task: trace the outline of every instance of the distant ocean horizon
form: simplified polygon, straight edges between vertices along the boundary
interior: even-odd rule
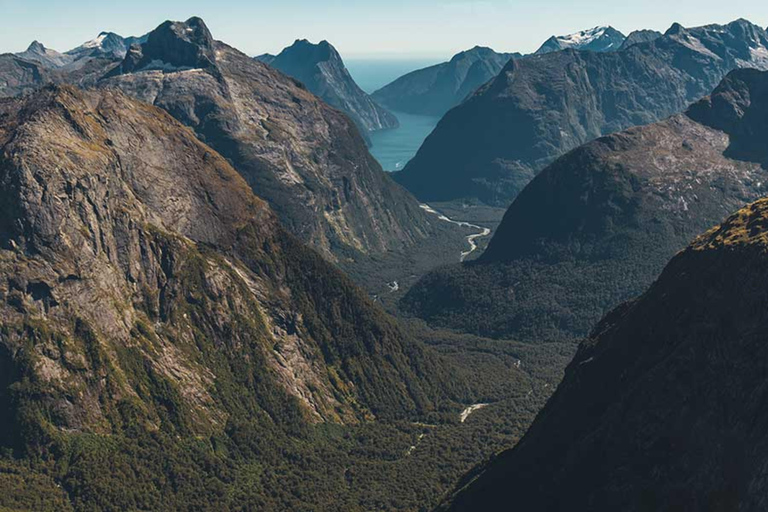
[[[400,122],[400,127],[396,129],[384,130],[371,133],[370,138],[372,142],[371,153],[381,165],[384,170],[389,172],[401,170],[416,153],[425,139],[432,131],[441,117],[417,115],[398,112],[393,112]],[[346,66],[356,83],[366,92],[370,94],[409,72],[439,63],[434,60],[416,60],[352,59],[345,62]]]

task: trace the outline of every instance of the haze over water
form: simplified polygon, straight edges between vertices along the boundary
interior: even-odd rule
[[[385,171],[394,171],[401,170],[410,159],[415,155],[422,143],[435,127],[440,118],[435,116],[428,116],[416,115],[398,112],[393,112],[400,122],[400,127],[396,129],[374,132],[369,135],[373,145],[370,149],[371,154],[375,157]],[[435,64],[435,61],[407,60],[366,60],[355,59],[344,62],[350,73],[358,85],[369,94],[388,84],[406,73]]]

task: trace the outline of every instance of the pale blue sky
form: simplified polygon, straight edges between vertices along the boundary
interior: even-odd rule
[[[166,19],[185,19],[195,14],[205,19],[214,36],[250,54],[276,52],[297,38],[328,39],[348,58],[388,58],[441,59],[477,44],[488,46],[500,51],[532,52],[550,35],[568,33],[598,25],[609,24],[626,33],[637,28],[664,30],[676,20],[686,26],[727,22],[742,16],[766,28],[768,24],[768,2],[764,0],[647,0],[634,2],[595,0],[568,1],[564,0],[288,0],[274,1],[252,0],[129,0],[120,3],[112,0],[0,0],[0,12],[3,28],[0,32],[0,52],[23,50],[34,39],[61,51],[71,48],[105,30],[113,31],[125,36],[144,34]]]

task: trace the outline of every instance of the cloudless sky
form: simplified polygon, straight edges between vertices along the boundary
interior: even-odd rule
[[[764,27],[768,26],[768,0],[643,0],[630,2],[615,0],[286,0],[274,1],[252,0],[0,0],[0,53],[24,50],[32,40],[37,39],[50,48],[64,51],[95,37],[101,31],[113,31],[124,36],[145,34],[166,19],[183,20],[195,15],[204,19],[215,37],[249,54],[275,53],[298,38],[306,38],[315,42],[326,38],[347,58],[445,59],[457,52],[478,45],[489,46],[499,51],[532,52],[549,36],[569,33],[599,25],[611,25],[625,33],[642,27],[665,31],[674,21],[689,26],[727,22],[744,17]]]

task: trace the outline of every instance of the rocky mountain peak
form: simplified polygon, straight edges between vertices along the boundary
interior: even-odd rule
[[[569,49],[595,51],[599,52],[614,51],[618,50],[626,38],[622,33],[610,26],[599,26],[593,28],[567,35],[550,37],[535,53],[540,54]]]
[[[630,33],[622,44],[620,51],[625,49],[633,45],[641,43],[649,42],[662,37],[663,33],[653,30],[644,30],[637,30]]]
[[[215,66],[214,40],[210,32],[202,19],[197,17],[193,17],[184,22],[166,21],[148,35],[145,42],[141,45],[140,49],[134,48],[127,54],[120,69],[125,73],[148,69],[178,70],[179,69],[210,68]]]
[[[664,36],[668,36],[675,35],[683,33],[686,29],[680,23],[676,22],[675,21],[670,27],[664,34]]]
[[[40,54],[45,54],[46,52],[46,48],[43,44],[36,40],[34,40],[29,46],[27,49],[28,52],[32,52]]]
[[[315,63],[333,60],[341,63],[341,57],[337,50],[325,39],[315,44],[306,39],[297,39],[292,46],[285,49],[281,54],[286,53],[292,54],[292,58],[310,63]]]
[[[324,40],[316,44],[306,39],[298,39],[290,46],[285,48],[276,56],[267,54],[256,57],[256,60],[266,63],[301,82],[310,91],[318,96],[332,106],[341,110],[350,116],[363,133],[399,126],[397,118],[375,102],[357,85],[347,69],[340,54],[328,41]]]

